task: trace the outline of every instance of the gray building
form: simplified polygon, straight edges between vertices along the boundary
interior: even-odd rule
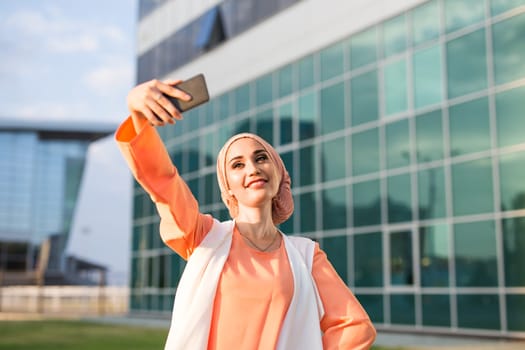
[[[212,98],[209,103],[187,113],[183,122],[159,130],[176,165],[200,202],[201,210],[222,219],[229,218],[220,198],[214,167],[217,152],[228,137],[243,130],[258,133],[277,148],[290,171],[296,208],[293,217],[282,225],[283,232],[316,238],[341,276],[363,304],[379,330],[479,335],[525,338],[525,119],[523,115],[525,92],[525,0],[353,0],[302,0],[141,1],[138,27],[138,82],[154,78],[188,78],[198,73],[205,73]],[[135,312],[169,315],[184,262],[162,244],[158,232],[158,217],[149,197],[135,184],[131,284],[131,309]]]
[[[115,125],[96,123],[46,122],[0,119],[0,270],[9,273],[34,271],[42,244],[47,239],[51,243],[46,272],[46,283],[74,283],[74,274],[68,278],[67,264],[77,266],[82,262],[66,259],[64,252],[69,236],[73,216],[82,179],[87,149],[90,143],[108,135],[115,131]],[[104,267],[93,264],[91,268],[104,270]],[[5,279],[4,284],[10,281]]]

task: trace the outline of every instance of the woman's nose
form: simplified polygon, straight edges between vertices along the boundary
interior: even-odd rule
[[[260,172],[257,164],[253,162],[249,161],[246,166],[248,174],[250,175],[255,174],[259,174]]]

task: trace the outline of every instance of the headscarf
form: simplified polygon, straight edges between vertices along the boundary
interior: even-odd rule
[[[234,218],[238,215],[238,204],[236,198],[230,194],[230,190],[226,175],[226,155],[231,145],[236,141],[243,138],[249,138],[258,142],[268,154],[276,169],[276,173],[280,177],[280,181],[277,193],[272,202],[272,218],[275,226],[287,220],[293,212],[294,206],[291,190],[291,181],[288,173],[281,158],[275,149],[267,142],[257,135],[249,133],[242,133],[233,136],[226,142],[220,151],[217,158],[217,177],[222,199],[229,211],[231,217]]]

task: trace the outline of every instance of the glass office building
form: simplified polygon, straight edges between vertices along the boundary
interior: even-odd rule
[[[221,201],[215,173],[216,154],[225,140],[235,133],[246,131],[257,133],[277,147],[291,174],[296,209],[294,215],[281,226],[282,232],[315,238],[345,281],[361,301],[379,330],[415,331],[525,338],[525,114],[525,0],[435,0],[387,2],[355,0],[356,6],[341,0],[341,17],[348,21],[347,27],[326,20],[339,29],[336,35],[327,28],[326,33],[296,41],[300,52],[296,57],[282,46],[283,58],[280,63],[273,57],[280,52],[275,50],[251,63],[255,72],[235,71],[234,83],[216,88],[209,103],[185,114],[184,121],[159,130],[176,165],[199,201],[202,211],[225,220],[229,216]],[[187,25],[178,27],[171,36],[145,46],[139,56],[139,80],[200,72],[213,77],[239,52],[228,54],[239,42],[295,16],[302,16],[322,1],[304,0],[278,7],[279,1],[267,17],[246,27],[244,32],[228,33],[232,18],[242,18],[243,12],[227,13],[241,1],[215,2],[220,14],[211,25],[203,19],[213,10],[208,8]],[[174,295],[184,262],[160,242],[157,213],[149,197],[135,184],[131,286],[131,310],[170,315]],[[208,49],[188,43],[194,52],[185,66],[170,56],[175,47],[167,44],[178,33],[205,24],[215,28],[226,28],[222,40]],[[169,10],[169,0],[140,19],[143,30],[156,11]],[[345,8],[352,6],[361,11],[344,14]],[[196,28],[193,38],[204,35]],[[259,1],[248,1],[254,10]],[[207,29],[209,39],[214,31]]]
[[[33,271],[40,244],[47,238],[51,238],[51,252],[47,271],[58,276],[63,269],[63,256],[70,230],[75,207],[81,183],[87,149],[90,143],[113,132],[114,128],[107,125],[85,125],[33,122],[5,119],[0,121],[0,269],[10,271]]]

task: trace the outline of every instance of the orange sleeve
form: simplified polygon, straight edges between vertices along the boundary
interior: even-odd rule
[[[137,134],[135,130],[131,118],[127,118],[120,126],[115,135],[115,139],[134,177],[149,195],[156,205],[161,220],[160,225],[160,233],[164,242],[184,259],[188,259],[194,249],[202,240],[213,224],[213,220],[211,216],[200,213],[198,204],[187,185],[180,176],[155,128],[146,123]]]
[[[320,249],[318,244],[316,244],[312,273],[318,289],[323,305],[325,313],[321,321],[321,328],[323,332],[323,350],[348,349],[369,349],[372,345],[376,336],[376,331],[370,320],[368,315],[359,302],[337,273],[333,266],[328,260],[326,254]]]

